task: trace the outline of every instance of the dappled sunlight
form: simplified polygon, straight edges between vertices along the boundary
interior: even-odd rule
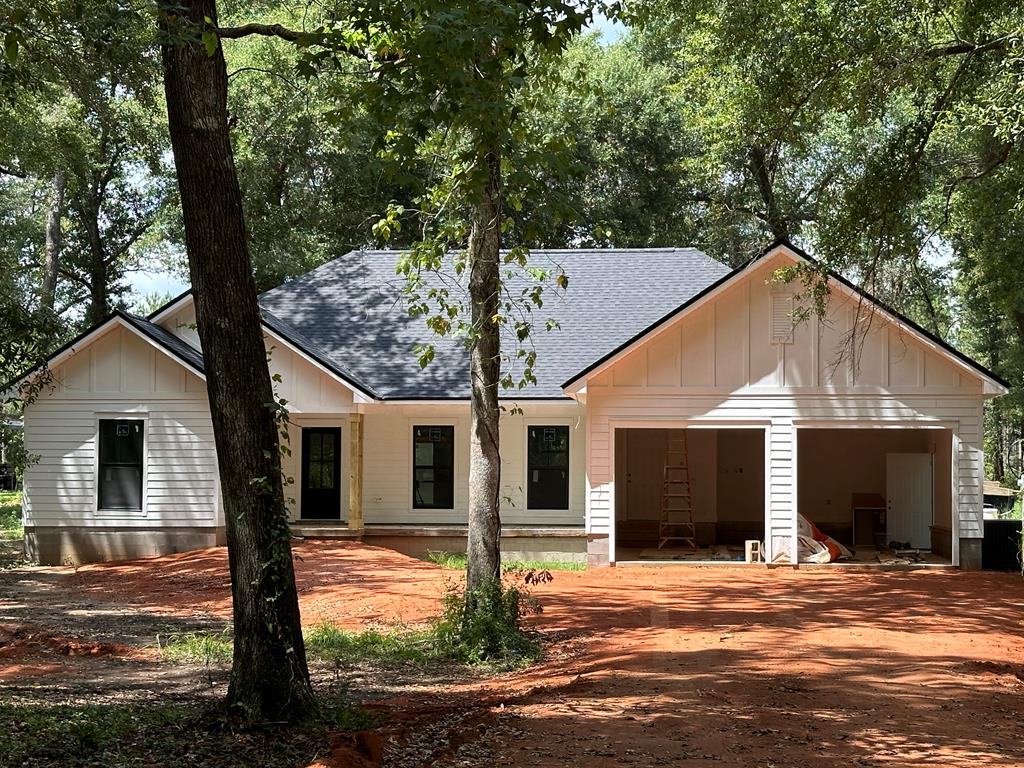
[[[398,719],[437,716],[438,711],[485,707],[496,714],[498,726],[486,739],[497,766],[658,765],[684,760],[728,765],[1020,766],[1024,759],[1015,727],[1024,713],[1024,651],[1021,647],[1024,585],[1018,575],[952,571],[883,572],[668,566],[556,572],[552,581],[532,590],[544,608],[529,624],[548,638],[544,660],[535,666],[498,677],[463,679],[378,702]],[[294,544],[300,601],[306,626],[329,622],[352,628],[383,623],[416,623],[438,615],[443,589],[462,574],[385,549],[355,542],[306,540]],[[231,606],[225,549],[217,549],[78,568],[34,569],[99,603],[122,603],[183,618],[206,611],[228,619]]]

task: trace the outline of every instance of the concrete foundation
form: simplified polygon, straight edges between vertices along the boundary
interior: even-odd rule
[[[79,564],[95,562],[126,560],[149,556],[168,554],[225,545],[224,527],[184,528],[166,527],[138,528],[102,528],[69,526],[57,527],[44,527],[30,526],[25,529],[24,541],[27,560],[46,565]]]
[[[589,568],[602,567],[606,567],[610,565],[610,558],[609,539],[607,535],[591,535],[587,541],[587,550],[586,561]]]
[[[983,539],[977,538],[967,539],[961,538],[959,542],[960,554],[960,558],[959,567],[963,570],[982,570],[982,549]]]
[[[299,537],[311,539],[357,538],[367,544],[391,549],[414,557],[425,558],[429,552],[446,552],[465,553],[467,546],[465,527],[435,526],[426,527],[397,525],[393,526],[368,526],[360,532],[341,527],[332,528],[293,522],[292,533]],[[508,560],[575,562],[585,562],[587,558],[587,540],[584,531],[578,528],[552,528],[546,529],[506,528],[502,530],[501,542],[502,558]]]

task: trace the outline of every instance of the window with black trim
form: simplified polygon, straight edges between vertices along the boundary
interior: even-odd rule
[[[454,509],[454,427],[449,425],[437,426],[413,426],[413,507],[417,509]]]
[[[142,510],[142,491],[144,464],[144,422],[137,419],[100,419],[99,424],[99,449],[98,508],[104,510]]]
[[[527,508],[531,510],[567,510],[569,506],[569,426],[552,426],[532,425],[528,427],[527,496]]]

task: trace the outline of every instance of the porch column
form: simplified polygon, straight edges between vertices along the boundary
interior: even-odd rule
[[[766,457],[766,476],[767,480],[766,497],[766,545],[768,549],[768,563],[784,554],[783,562],[797,564],[797,469],[796,430],[791,420],[773,420],[768,430]]]
[[[363,414],[351,414],[350,421],[349,446],[350,444],[349,471],[348,528],[361,531],[364,527],[363,510]]]

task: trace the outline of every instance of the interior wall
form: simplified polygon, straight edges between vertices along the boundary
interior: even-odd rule
[[[952,433],[948,430],[932,430],[928,432],[929,440],[929,448],[933,456],[933,478],[934,526],[950,529],[952,528],[951,472],[952,468]]]
[[[724,429],[718,430],[717,453],[717,518],[718,522],[751,523],[757,525],[763,535],[765,504],[765,479],[764,430]]]
[[[884,499],[886,495],[886,453],[935,453],[933,474],[936,521],[945,520],[948,526],[951,518],[950,479],[950,438],[947,430],[880,429],[800,429],[798,437],[798,511],[825,531],[844,543],[852,542],[852,497],[854,493],[877,494]]]
[[[686,430],[693,497],[694,518],[699,544],[740,544],[747,538],[762,538],[764,529],[765,483],[764,431],[754,429],[707,429],[696,428]],[[671,429],[616,429],[616,517],[618,542],[626,546],[656,546],[658,533],[665,454]]]

